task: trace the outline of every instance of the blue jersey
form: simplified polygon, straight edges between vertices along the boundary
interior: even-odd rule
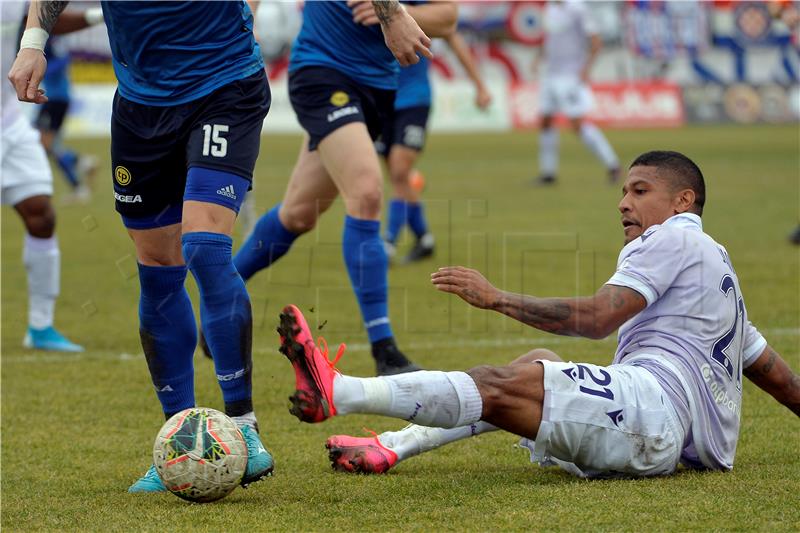
[[[198,99],[231,82],[248,77],[264,67],[260,52],[252,31],[253,23],[252,13],[244,0],[234,2],[152,1],[103,1],[102,6],[111,46],[113,65],[119,84],[118,93],[126,99],[145,105],[172,106]]]
[[[396,90],[399,65],[386,45],[379,25],[365,26],[353,22],[352,10],[342,1],[307,1],[303,13],[303,24],[291,52],[289,71],[293,72],[307,66],[322,66],[338,70],[358,83],[375,88],[389,90]]]
[[[423,56],[418,63],[405,68],[401,69],[399,77],[399,83],[395,103],[395,109],[404,109],[423,106],[431,107],[432,94],[429,73],[430,60]]]
[[[44,89],[49,100],[54,101],[69,102],[70,98],[70,90],[69,67],[71,60],[68,52],[62,47],[58,37],[51,37],[46,44],[44,52],[47,59],[47,68],[42,83]]]

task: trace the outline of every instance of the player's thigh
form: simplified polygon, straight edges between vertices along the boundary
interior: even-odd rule
[[[318,150],[323,164],[343,197],[347,214],[358,218],[379,219],[382,197],[382,176],[379,161],[366,125],[360,122],[353,122],[339,128],[327,136],[319,143]]]
[[[534,457],[540,461],[552,457],[576,466],[588,476],[618,473],[636,476],[671,474],[677,466],[684,437],[674,411],[660,386],[653,376],[643,368],[626,365],[613,365],[606,367],[588,364],[543,361],[544,373],[544,398],[541,423],[533,446]]]
[[[33,208],[45,202],[51,214],[53,210],[49,200],[53,193],[52,174],[46,154],[40,142],[39,132],[32,127],[24,117],[20,118],[2,131],[2,155],[0,159],[0,196],[3,204],[15,206],[25,222],[27,229],[34,232],[35,236],[46,237],[52,234],[54,215],[50,215],[51,221],[49,230],[45,229],[47,214],[44,208]],[[23,203],[32,207],[19,210]],[[29,198],[33,202],[26,202]]]
[[[400,145],[393,145],[387,157],[387,164],[389,176],[393,191],[394,196],[408,202],[415,203],[419,201],[420,192],[411,186],[411,176],[419,154],[416,150]]]
[[[147,229],[134,229],[128,228],[128,234],[134,242],[138,263],[148,266],[175,266],[184,264],[181,242],[182,229],[180,224],[181,223]]]
[[[200,100],[194,107],[191,118],[187,123],[188,135],[185,152],[188,171],[183,198],[184,203],[183,218],[184,232],[198,231],[231,234],[236,217],[251,185],[255,163],[259,154],[263,122],[271,103],[271,95],[268,82],[262,70],[254,75],[226,84]]]
[[[348,214],[361,218],[377,219],[380,213],[382,190],[380,166],[373,142],[381,131],[384,119],[390,118],[394,97],[393,91],[384,91],[362,86],[337,70],[323,67],[306,67],[290,74],[289,83],[290,100],[299,122],[309,136],[308,146],[310,151],[319,151],[322,163],[344,198]]]
[[[313,151],[309,150],[309,137],[306,133],[303,139],[297,161],[291,175],[279,212],[280,219],[286,228],[294,233],[303,233],[313,228],[321,214],[327,210],[336,198],[338,194],[338,188],[329,175],[323,164],[318,150]]]

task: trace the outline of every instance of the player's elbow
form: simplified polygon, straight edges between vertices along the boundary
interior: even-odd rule
[[[585,321],[586,325],[583,336],[595,340],[601,340],[606,338],[613,333],[617,329],[618,325],[608,317],[594,317]]]

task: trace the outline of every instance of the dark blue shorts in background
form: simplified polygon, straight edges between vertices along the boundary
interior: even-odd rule
[[[69,108],[69,101],[61,100],[50,100],[40,106],[38,115],[36,121],[36,127],[41,130],[47,130],[56,132],[60,131]]]
[[[390,119],[384,123],[382,132],[375,144],[378,153],[386,157],[393,145],[400,145],[420,152],[423,150],[426,138],[427,124],[431,106],[417,106],[395,110]]]
[[[197,167],[233,174],[250,181],[259,151],[262,124],[271,104],[271,95],[265,72],[260,71],[254,75],[228,84],[197,100],[176,106],[151,106],[134,103],[115,94],[111,127],[111,151],[116,207],[128,227],[159,227],[179,222],[188,168]]]
[[[383,125],[393,111],[395,91],[374,88],[361,85],[335,69],[314,66],[306,67],[290,73],[288,89],[291,103],[300,124],[310,137],[309,150],[315,150],[320,141],[337,129],[349,123],[358,122],[365,123],[373,141],[380,133]]]

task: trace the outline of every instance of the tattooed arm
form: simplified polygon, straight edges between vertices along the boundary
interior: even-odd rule
[[[28,20],[26,28],[33,28],[38,27],[49,33],[51,33],[60,15],[64,10],[69,2],[67,1],[33,0],[30,5],[28,15]]]
[[[800,375],[794,373],[788,365],[768,344],[759,357],[748,367],[743,370],[745,376],[788,408],[798,416],[800,416]]]
[[[26,29],[22,39],[21,48],[13,65],[8,74],[8,78],[14,87],[19,100],[36,103],[43,103],[47,101],[43,91],[39,87],[45,73],[47,63],[43,53],[44,45],[59,16],[69,2],[33,0],[30,5],[28,15]]]
[[[445,267],[432,274],[431,279],[436,289],[457,295],[475,307],[494,310],[541,330],[561,335],[579,336],[597,339],[605,338],[626,321],[646,307],[644,296],[629,288],[605,284],[593,297],[565,298],[541,298],[502,291],[494,287],[477,271],[463,267]]]
[[[386,44],[401,65],[406,66],[419,62],[418,53],[430,58],[434,57],[430,50],[431,40],[397,0],[372,0],[372,7],[383,32]],[[360,2],[349,1],[349,5],[354,6]]]

